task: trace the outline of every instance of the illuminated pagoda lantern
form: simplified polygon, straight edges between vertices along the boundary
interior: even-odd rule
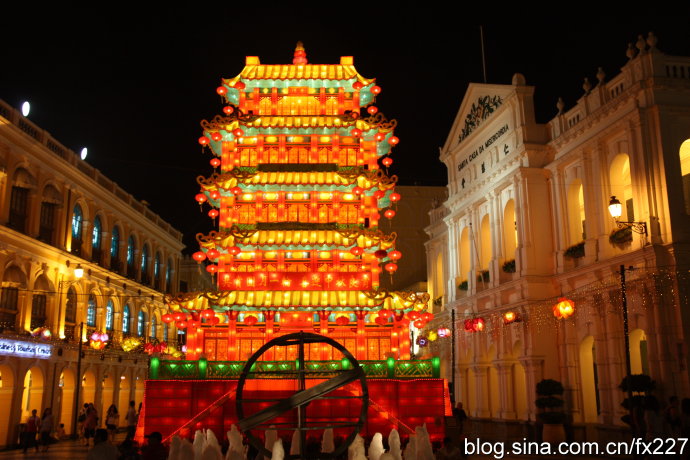
[[[222,114],[202,123],[203,134],[198,143],[211,154],[212,175],[198,178],[200,189],[196,199],[219,229],[197,237],[201,250],[193,255],[215,278],[217,289],[211,292],[184,293],[170,300],[170,312],[163,319],[186,331],[186,362],[204,359],[210,369],[216,362],[243,364],[260,347],[276,337],[302,331],[328,336],[347,348],[358,361],[403,362],[411,358],[410,321],[420,329],[427,321],[419,319],[427,307],[428,294],[393,292],[380,288],[381,277],[393,275],[403,255],[395,248],[396,234],[382,231],[380,224],[392,217],[400,195],[395,192],[396,177],[384,172],[398,138],[394,136],[395,121],[390,121],[373,105],[382,88],[357,73],[351,57],[342,57],[339,65],[309,65],[303,46],[298,43],[292,65],[265,65],[256,57],[247,57],[244,69],[234,78],[224,79],[217,91],[226,103]],[[313,344],[305,349],[305,360],[322,362],[342,359],[335,348]],[[271,348],[261,360],[292,363],[298,358],[293,347]],[[432,391],[443,400],[443,390]],[[242,369],[228,364],[224,369]],[[430,373],[421,377],[439,377]]]

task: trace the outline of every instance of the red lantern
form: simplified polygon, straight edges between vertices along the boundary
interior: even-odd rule
[[[218,86],[220,87],[217,87],[216,91],[219,95],[223,95],[227,94],[228,89],[223,86]]]
[[[471,319],[466,319],[464,322],[464,328],[466,332],[475,332],[474,327],[473,320]]]
[[[195,200],[200,204],[201,204],[207,201],[207,198],[205,194],[201,193],[200,193],[196,195],[195,196]]]
[[[515,322],[520,322],[520,317],[518,313],[513,311],[508,311],[503,314],[504,324],[509,324]]]
[[[206,258],[206,254],[204,252],[198,251],[199,252],[195,252],[192,256],[193,259],[198,262],[202,262]]]
[[[402,253],[400,251],[394,250],[389,253],[388,256],[390,259],[395,261],[400,259],[402,257]]]
[[[188,325],[187,321],[178,321],[176,324],[177,329],[186,329]]]
[[[389,200],[394,203],[400,201],[401,197],[401,195],[395,192],[389,196]]]
[[[413,321],[417,320],[421,318],[421,314],[417,311],[414,310],[407,313],[407,317],[412,321]]]
[[[215,141],[220,141],[222,139],[222,135],[220,133],[216,132],[214,132],[211,136],[211,138]]]
[[[362,134],[362,130],[356,128],[351,131],[351,135],[355,137],[360,137]]]
[[[340,316],[336,318],[336,324],[340,326],[345,326],[349,324],[349,318],[346,316]]]
[[[229,115],[233,113],[234,112],[234,108],[231,106],[226,106],[223,108],[223,112],[227,115]]]
[[[374,198],[379,199],[383,198],[385,196],[385,192],[380,190],[378,190],[373,193]]]
[[[390,262],[392,263],[387,263],[383,268],[391,274],[395,272],[398,268],[397,264]]]
[[[177,313],[173,314],[173,319],[176,321],[183,321],[187,319],[186,314],[185,314],[181,312],[175,312]]]
[[[202,318],[209,319],[215,316],[215,311],[211,308],[210,308],[202,311],[201,316]]]
[[[363,254],[364,250],[362,247],[356,246],[350,249],[350,253],[356,256],[359,256]]]
[[[244,135],[244,131],[242,129],[238,128],[232,131],[233,135],[237,138],[237,137],[241,137]]]
[[[209,321],[211,325],[216,325],[220,323],[220,319],[216,316],[215,316],[211,318],[210,319]]]
[[[428,312],[424,312],[423,314],[422,312],[421,318],[423,321],[428,322],[432,320],[433,320],[434,316],[433,313]]]
[[[384,140],[386,136],[386,134],[380,132],[375,135],[375,140],[380,142]]]
[[[211,166],[215,168],[221,165],[221,160],[217,158],[212,158],[210,161]]]
[[[412,324],[418,329],[422,329],[425,325],[425,323],[421,320],[417,320]]]
[[[200,327],[201,323],[198,321],[192,320],[187,323],[187,327],[191,329],[194,329]]]
[[[207,256],[209,260],[214,260],[218,258],[220,254],[218,250],[214,249],[211,249],[207,251],[206,256]]]
[[[387,157],[382,160],[382,164],[387,167],[391,166],[393,162],[393,159],[389,157]]]
[[[208,212],[209,218],[210,216],[213,220],[214,219],[219,216],[219,211],[216,209],[212,209]]]
[[[209,194],[212,199],[216,200],[221,198],[221,195],[219,191],[217,190],[211,190]]]
[[[376,95],[380,94],[381,90],[382,89],[378,86],[372,86],[370,90],[371,93],[375,95]]]
[[[353,188],[352,191],[355,195],[361,195],[364,193],[364,189],[361,187],[357,186]]]
[[[258,321],[257,317],[252,315],[247,315],[249,316],[245,316],[244,320],[244,324],[251,327],[252,326],[254,326]]]
[[[384,318],[389,318],[393,316],[394,314],[393,310],[383,309],[379,311],[379,316],[386,317]]]
[[[394,146],[398,144],[400,139],[394,136],[393,136],[388,139],[388,143],[392,146]]]
[[[379,316],[375,318],[375,323],[381,326],[383,326],[387,324],[388,322],[386,318]]]
[[[213,275],[213,274],[217,273],[218,269],[218,266],[214,264],[211,264],[206,267],[206,271],[211,274]]]
[[[235,195],[238,195],[242,193],[242,189],[240,187],[236,186],[230,189],[231,193]]]
[[[378,250],[374,253],[375,257],[379,258],[380,259],[385,258],[387,255],[387,251],[383,249],[379,249],[381,250]]]
[[[375,106],[370,106],[367,108],[367,112],[371,115],[375,115],[378,111],[378,108]]]
[[[205,136],[203,136],[198,139],[199,144],[203,145],[202,146],[210,144],[209,143],[209,139]]]
[[[574,313],[575,303],[571,300],[564,297],[558,298],[558,303],[553,307],[553,311],[554,315],[559,319],[566,319]]]
[[[232,255],[235,256],[241,253],[241,248],[240,248],[236,246],[231,246],[233,247],[228,248],[228,252]]]
[[[357,90],[361,90],[363,87],[364,86],[361,82],[357,81],[352,85],[353,89]]]
[[[395,210],[389,209],[384,212],[384,216],[389,219],[392,219],[396,214]]]
[[[481,318],[475,318],[473,321],[473,328],[475,332],[479,332],[483,331],[485,326],[485,322],[483,318],[479,317]]]
[[[168,313],[164,314],[163,314],[161,318],[163,322],[167,324],[171,323],[174,319],[172,314]]]
[[[241,81],[239,81],[234,84],[234,88],[239,89],[237,90],[242,90],[246,88],[246,84]]]

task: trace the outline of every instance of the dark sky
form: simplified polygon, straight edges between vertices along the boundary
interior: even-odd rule
[[[398,174],[401,184],[445,185],[446,167],[438,161],[438,147],[444,143],[469,81],[482,82],[479,24],[484,25],[489,83],[509,84],[514,72],[523,72],[529,84],[536,86],[537,121],[545,122],[556,114],[556,98],[561,95],[570,108],[581,95],[584,76],[595,82],[597,67],[602,66],[610,79],[626,61],[626,45],[652,29],[659,38],[658,46],[664,53],[690,56],[690,6],[681,11],[676,7],[662,16],[641,8],[638,14],[621,16],[618,10],[603,16],[599,5],[565,15],[523,18],[492,3],[483,11],[468,9],[467,3],[456,3],[463,13],[452,13],[445,8],[402,2],[386,7],[380,2],[345,2],[293,3],[270,6],[271,2],[255,2],[257,9],[224,6],[219,2],[196,3],[196,7],[145,6],[143,0],[134,10],[113,2],[112,10],[103,10],[103,2],[92,2],[90,7],[71,7],[63,1],[44,8],[31,2],[25,10],[4,11],[0,75],[0,97],[15,107],[25,99],[33,105],[29,118],[75,152],[88,145],[89,162],[138,198],[151,202],[151,208],[186,234],[185,243],[192,245],[194,233],[212,230],[210,219],[200,213],[193,197],[198,191],[196,175],[210,175],[209,154],[202,154],[196,139],[201,135],[200,121],[221,113],[222,103],[215,91],[222,77],[233,77],[242,70],[245,55],[258,55],[264,63],[290,63],[296,41],[303,40],[310,63],[338,63],[340,55],[353,55],[360,75],[376,79],[383,90],[376,104],[382,112],[400,122],[396,132],[401,141],[394,151],[392,173]]]

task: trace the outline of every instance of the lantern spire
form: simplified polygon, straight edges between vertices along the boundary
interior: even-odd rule
[[[298,41],[294,52],[293,63],[295,65],[302,65],[308,63],[305,50],[303,45],[301,41]]]

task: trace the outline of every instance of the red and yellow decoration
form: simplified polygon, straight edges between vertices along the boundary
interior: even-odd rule
[[[575,309],[575,305],[574,301],[564,297],[558,298],[558,303],[553,306],[553,312],[555,317],[559,319],[566,319],[574,313]]]

